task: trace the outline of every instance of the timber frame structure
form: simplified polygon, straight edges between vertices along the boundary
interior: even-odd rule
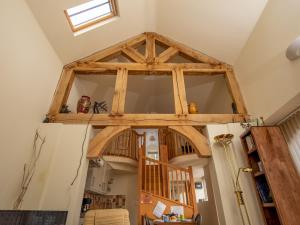
[[[180,129],[184,129],[184,134],[188,133],[190,128],[191,133],[195,134],[193,126],[200,126],[212,123],[219,123],[240,122],[244,121],[248,118],[246,108],[232,66],[217,60],[202,53],[194,50],[182,44],[156,33],[146,32],[101,51],[95,53],[87,57],[64,66],[60,79],[58,84],[47,117],[51,122],[81,124],[88,123],[96,127],[105,127],[107,135],[102,134],[102,138],[113,137],[119,132],[132,127],[175,127],[180,133]],[[175,103],[175,114],[124,114],[128,72],[132,74],[146,74],[157,75],[169,73],[172,74],[174,99]],[[112,105],[112,111],[108,114],[78,114],[74,113],[64,114],[60,113],[61,107],[67,102],[76,74],[95,74],[99,75],[106,74],[117,74]],[[184,81],[184,74],[195,75],[199,76],[204,75],[218,75],[223,74],[226,80],[227,85],[237,110],[237,114],[189,114]],[[168,60],[177,54],[182,54],[192,59],[193,63],[169,63]],[[99,149],[94,148],[100,140],[96,135],[90,146],[95,150],[90,149],[88,157],[95,158],[100,155]],[[131,63],[108,62],[106,61],[113,58],[121,54],[132,60]],[[163,45],[167,48],[161,53],[157,55],[156,48],[157,42]],[[145,54],[141,54],[137,49],[140,45],[145,45]]]

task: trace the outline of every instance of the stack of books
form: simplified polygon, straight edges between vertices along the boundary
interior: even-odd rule
[[[258,192],[263,203],[272,203],[273,201],[273,200],[270,189],[265,179],[261,178],[263,179],[258,179],[256,180],[256,184],[258,191]]]

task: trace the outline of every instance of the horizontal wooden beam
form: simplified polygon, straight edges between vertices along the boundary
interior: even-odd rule
[[[177,126],[198,126],[210,124],[220,124],[238,122],[243,122],[248,118],[247,115],[239,114],[195,114],[181,115],[181,116],[173,114],[128,114],[120,115],[98,114],[94,114],[91,120],[91,114],[75,114],[71,113],[69,114],[58,114],[53,118],[54,120],[53,122],[69,124],[86,124],[90,119],[90,124],[97,126],[103,127],[110,126],[117,126],[122,125],[126,126],[147,127],[154,127]]]
[[[77,65],[79,66],[74,67],[74,71],[78,73],[102,73],[108,70],[116,70],[124,68],[130,71],[171,71],[175,69],[182,69],[183,71],[200,73],[215,74],[225,74],[227,70],[225,66],[219,65],[213,65],[201,63],[183,63],[179,64],[175,63],[159,63],[155,64],[137,63],[110,63],[94,62],[89,63],[81,64]]]

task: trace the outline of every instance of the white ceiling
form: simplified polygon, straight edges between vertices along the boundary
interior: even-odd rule
[[[53,47],[61,59],[65,64],[81,58],[99,50],[106,48],[116,43],[146,31],[153,31],[169,37],[202,52],[231,64],[235,62],[247,40],[268,0],[190,0],[117,0],[118,2],[120,17],[113,21],[95,29],[80,35],[74,36],[64,15],[63,10],[87,1],[88,0],[27,0],[28,5],[32,10],[37,20],[40,24]]]

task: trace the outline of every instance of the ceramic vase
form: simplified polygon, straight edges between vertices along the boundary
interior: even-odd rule
[[[89,109],[91,105],[91,101],[89,96],[83,96],[78,100],[77,107],[77,113],[88,113],[89,111]]]

